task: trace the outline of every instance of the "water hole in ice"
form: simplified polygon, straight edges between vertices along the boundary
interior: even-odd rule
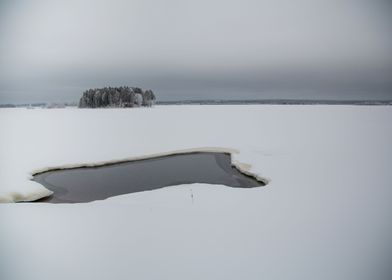
[[[39,200],[37,202],[58,203],[79,203],[100,200],[119,195],[151,190],[177,185],[197,183],[218,184],[236,188],[251,188],[265,186],[265,182],[242,172],[232,164],[230,153],[218,152],[194,152],[190,153],[175,154],[108,164],[92,167],[82,167],[51,170],[33,175],[33,180],[41,184],[54,193],[50,196]]]

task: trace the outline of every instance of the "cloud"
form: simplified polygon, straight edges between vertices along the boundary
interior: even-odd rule
[[[198,90],[215,91],[218,97],[225,98],[225,93],[251,87],[254,95],[263,97],[263,90],[281,91],[281,84],[290,85],[297,84],[298,89],[309,83],[309,76],[328,76],[318,85],[321,89],[329,79],[330,87],[339,83],[339,74],[343,73],[352,84],[351,89],[369,90],[370,99],[373,84],[375,91],[382,87],[385,96],[390,97],[389,83],[378,77],[390,75],[391,64],[390,5],[388,1],[358,1],[350,0],[314,1],[302,0],[298,1],[204,0],[195,1],[183,0],[154,1],[150,0],[114,1],[75,1],[23,0],[2,2],[0,26],[0,99],[41,99],[76,98],[82,87],[121,83],[143,83],[143,88],[156,86],[155,90],[163,89],[163,98],[170,98],[170,88],[182,86],[183,96],[198,98]],[[317,89],[318,84],[314,82],[312,86]],[[362,77],[356,77],[360,71]]]

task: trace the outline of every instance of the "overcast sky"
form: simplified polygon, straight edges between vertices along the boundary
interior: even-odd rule
[[[0,103],[17,103],[47,101],[77,101],[84,89],[96,87],[126,85],[153,89],[160,100],[203,99],[299,98],[344,99],[392,99],[392,1],[386,0],[221,0],[84,0],[0,0]]]

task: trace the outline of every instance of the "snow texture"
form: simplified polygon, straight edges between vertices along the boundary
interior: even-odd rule
[[[50,194],[47,189],[29,180],[34,172],[48,168],[97,163],[205,147],[220,147],[233,153],[233,162],[248,171],[270,181],[266,188],[238,189],[217,185],[198,184],[178,186],[114,197],[106,200],[80,204],[0,203],[0,279],[287,279],[391,279],[392,243],[392,174],[390,170],[392,163],[392,106],[294,106],[238,105],[234,106],[158,106],[154,108],[122,109],[55,109],[49,110],[0,109],[0,195],[2,202],[33,200]]]

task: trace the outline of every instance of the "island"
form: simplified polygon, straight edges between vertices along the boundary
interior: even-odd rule
[[[78,108],[92,108],[115,107],[140,107],[142,106],[146,107],[150,107],[155,104],[156,98],[152,90],[143,90],[137,87],[122,86],[120,87],[108,87],[92,89],[89,89],[85,91],[80,99]]]

